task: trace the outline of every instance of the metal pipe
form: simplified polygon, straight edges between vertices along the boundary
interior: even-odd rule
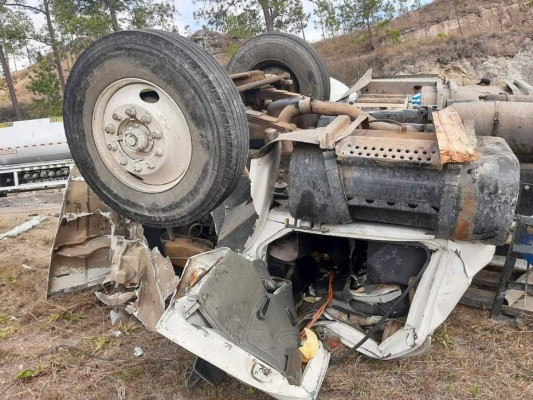
[[[296,103],[289,105],[282,110],[278,117],[279,121],[290,123],[296,116],[306,114],[333,115],[346,115],[353,119],[355,119],[361,116],[367,116],[369,121],[372,122],[372,129],[396,131],[401,131],[405,129],[407,131],[416,131],[416,129],[408,125],[400,126],[389,123],[376,121],[376,119],[353,105],[346,103],[326,102],[308,98]]]

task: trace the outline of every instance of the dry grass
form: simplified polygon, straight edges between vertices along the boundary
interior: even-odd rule
[[[135,321],[119,328],[111,326],[108,316],[109,309],[97,301],[91,290],[45,300],[48,255],[57,220],[51,217],[40,225],[15,239],[0,241],[0,330],[13,325],[17,330],[0,339],[0,386],[3,392],[2,399],[185,399],[269,399],[265,395],[228,377],[219,388],[203,385],[192,391],[185,389],[184,381],[194,359],[191,354],[157,334],[148,332]],[[459,306],[436,334],[432,352],[420,358],[382,362],[355,355],[341,364],[329,368],[319,399],[380,399],[384,398],[407,399],[529,399],[533,393],[533,318],[520,320],[515,326],[487,319],[487,312]],[[58,211],[59,204],[52,203],[36,209],[29,199],[18,203],[13,196],[0,202],[0,225],[7,229],[28,218],[29,214],[51,215]],[[143,347],[144,356],[137,358],[132,355],[135,346]],[[24,205],[6,207],[7,200]],[[117,329],[123,332],[118,338],[111,333]],[[22,263],[32,267],[31,271],[21,267]]]

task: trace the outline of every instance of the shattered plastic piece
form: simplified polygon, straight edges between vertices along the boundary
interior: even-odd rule
[[[133,351],[133,355],[136,357],[141,357],[144,353],[143,349],[140,347],[135,347]]]
[[[302,362],[306,363],[315,357],[318,352],[319,348],[319,342],[317,337],[315,333],[310,329],[304,328],[306,338],[299,350],[302,355]]]
[[[391,301],[395,299],[401,295],[401,290],[399,286],[395,285],[378,285],[372,288],[366,287],[368,288],[363,287],[356,290],[352,290],[350,291],[352,299],[370,304],[382,303],[386,303]]]
[[[112,325],[115,326],[121,324],[126,324],[131,319],[130,315],[126,313],[123,309],[118,309],[118,308],[110,311],[110,317]]]
[[[47,218],[46,216],[36,216],[7,232],[0,235],[0,240],[4,240],[8,238],[13,238],[35,227]]]

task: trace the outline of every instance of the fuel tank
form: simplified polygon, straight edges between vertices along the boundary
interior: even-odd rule
[[[323,151],[317,146],[300,144],[295,147],[290,160],[289,183],[289,206],[292,217],[300,219],[330,224],[344,223],[361,220],[430,229],[436,238],[500,245],[507,239],[518,197],[520,173],[518,160],[504,140],[497,137],[478,137],[477,149],[478,155],[476,162],[460,164],[447,164],[441,170],[425,166],[415,166],[390,163],[378,163],[363,159],[337,159],[333,151]]]
[[[38,119],[5,123],[0,124],[0,166],[4,166],[70,159],[71,157],[64,132],[62,118],[45,118]]]

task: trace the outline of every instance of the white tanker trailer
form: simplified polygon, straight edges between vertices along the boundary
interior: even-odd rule
[[[4,123],[0,123],[0,197],[10,192],[51,188],[64,186],[68,178],[70,167],[73,163],[67,143],[64,131],[62,118],[46,118]]]

